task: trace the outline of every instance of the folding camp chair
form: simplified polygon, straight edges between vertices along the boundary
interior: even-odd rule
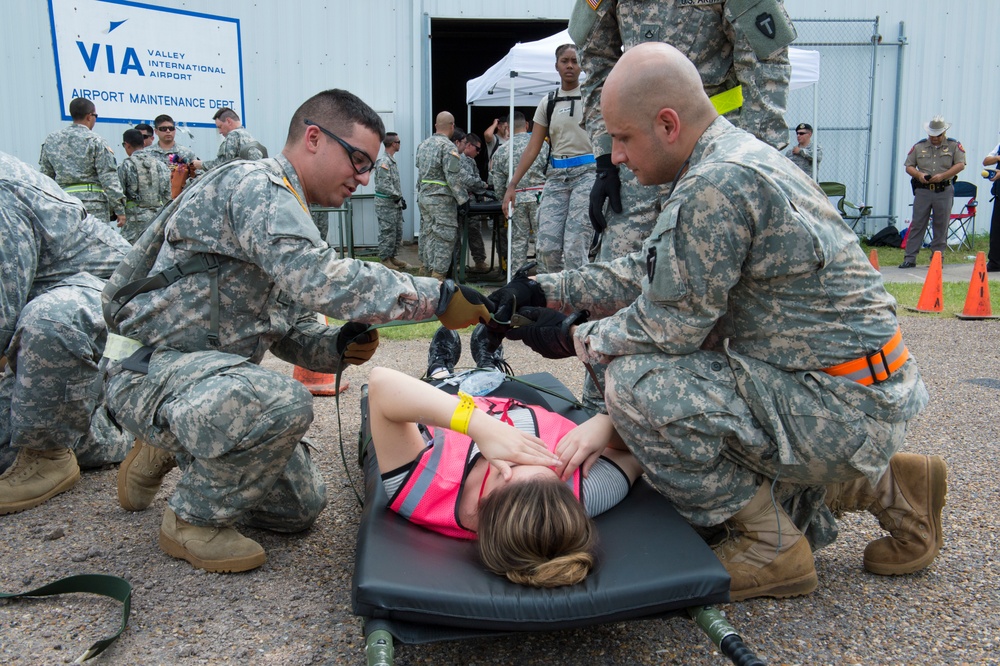
[[[872,213],[872,206],[858,205],[846,200],[846,185],[836,182],[820,182],[819,185],[824,192],[831,200],[847,224],[857,233],[857,225]]]
[[[583,583],[565,588],[541,589],[517,585],[484,570],[477,557],[474,542],[449,538],[416,526],[390,510],[370,441],[366,386],[363,390],[359,457],[364,451],[365,503],[358,538],[352,592],[352,611],[363,618],[369,666],[392,666],[394,638],[408,644],[502,635],[521,631],[550,631],[634,619],[689,613],[736,664],[762,664],[734,633],[717,632],[715,622],[725,622],[709,604],[728,601],[730,576],[696,531],[678,515],[669,502],[641,479],[621,503],[596,518],[599,539],[596,567]],[[556,410],[579,423],[589,415],[572,404],[568,390],[549,374],[540,373],[506,381],[490,395],[510,397]],[[538,386],[557,392],[563,399],[537,390]]]
[[[953,212],[950,216],[947,243],[950,248],[957,249],[966,248],[972,251],[975,232],[975,219],[978,205],[977,196],[977,186],[969,182],[957,181],[954,185],[955,204],[961,205],[961,209],[957,213]]]

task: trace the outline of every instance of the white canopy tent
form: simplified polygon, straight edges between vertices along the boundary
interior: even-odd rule
[[[562,44],[573,43],[567,29],[552,36],[532,42],[517,43],[503,58],[492,66],[482,75],[467,82],[468,126],[471,126],[471,106],[507,106],[511,118],[516,106],[535,107],[546,94],[560,85],[560,77],[555,68],[555,49]],[[818,88],[820,61],[820,52],[789,47],[791,70],[789,89],[793,90],[813,85],[813,140],[818,144]],[[515,165],[511,155],[508,161],[508,178],[512,177]],[[510,251],[510,228],[508,224],[508,255]],[[512,270],[508,256],[508,280]],[[815,161],[813,167],[813,178],[817,177]],[[508,141],[508,150],[513,151],[512,144]],[[581,83],[585,78],[585,74],[581,72]]]

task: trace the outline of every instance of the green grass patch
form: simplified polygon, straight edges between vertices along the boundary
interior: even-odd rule
[[[941,313],[917,313],[904,309],[908,307],[916,307],[919,300],[923,285],[916,283],[885,283],[886,290],[896,299],[900,306],[898,314],[903,315],[950,318],[963,311],[969,287],[968,283],[956,282],[944,282],[943,287],[943,309]],[[1000,314],[1000,281],[988,280],[991,308],[994,315]]]
[[[989,247],[989,234],[978,234],[972,237],[973,250],[964,247],[954,250],[949,249],[942,253],[942,264],[974,264],[975,256],[979,250],[988,253]],[[877,247],[879,266],[896,266],[902,263],[905,252],[904,248]],[[870,255],[872,247],[868,245],[866,238],[860,238],[860,244],[866,256]],[[917,259],[923,259],[925,265],[930,262],[930,251],[923,247],[921,256]]]

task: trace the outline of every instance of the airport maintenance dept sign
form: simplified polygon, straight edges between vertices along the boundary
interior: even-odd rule
[[[92,99],[96,104],[100,121],[129,123],[149,122],[159,114],[169,114],[177,123],[193,126],[214,127],[212,117],[218,108],[231,107],[246,121],[244,110],[240,28],[238,19],[160,7],[121,0],[48,0],[62,118],[69,121],[69,102],[76,97]]]

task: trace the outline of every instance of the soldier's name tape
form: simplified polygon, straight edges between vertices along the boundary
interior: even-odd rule
[[[107,341],[103,357],[111,361],[120,360],[128,357],[144,346],[141,342],[109,332]]]

